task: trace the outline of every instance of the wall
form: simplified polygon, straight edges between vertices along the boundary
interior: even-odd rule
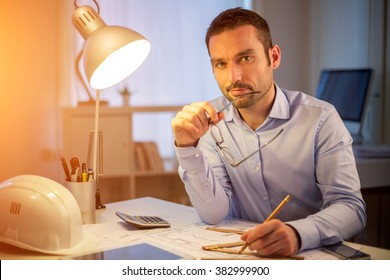
[[[275,73],[275,78],[279,86],[290,89],[299,90],[315,96],[318,81],[321,70],[325,68],[348,68],[369,67],[374,69],[374,76],[369,94],[368,107],[363,129],[363,135],[366,143],[381,143],[385,135],[385,143],[390,143],[390,114],[388,113],[390,94],[389,90],[384,87],[386,72],[384,62],[389,49],[384,46],[386,25],[385,2],[389,7],[388,0],[342,0],[297,0],[293,1],[277,0],[271,1],[260,0],[252,2],[254,9],[266,18],[269,23],[273,37],[273,41],[281,47],[282,57],[282,62],[279,68]],[[387,30],[389,30],[389,23],[387,19]]]
[[[385,2],[386,20],[385,18],[386,34],[386,40],[385,47],[386,51],[385,66],[384,87],[385,89],[386,97],[383,108],[384,116],[383,115],[384,125],[383,131],[384,137],[384,143],[390,143],[390,55],[389,51],[390,47],[390,0],[386,0]]]
[[[254,7],[260,14],[266,18],[270,26],[274,43],[281,47],[282,55],[282,63],[276,73],[276,79],[284,87],[292,89],[298,89],[313,95],[315,92],[321,68],[340,67],[364,67],[368,66],[369,51],[368,53],[369,2],[362,0],[346,0],[342,1],[332,0],[321,1],[305,0],[288,1],[282,0],[266,1],[254,1]]]
[[[311,51],[310,44],[310,26],[309,22],[310,18],[310,0],[301,0],[287,1],[283,0],[263,1],[255,1],[253,3],[253,8],[266,19],[270,27],[273,41],[274,44],[278,44],[281,48],[282,58],[281,64],[274,74],[276,82],[282,87],[293,90],[299,90],[309,94],[313,93],[310,84],[311,76],[309,72],[310,52]]]
[[[0,2],[0,129],[0,182],[12,176],[23,174],[36,174],[56,179],[60,165],[56,157],[59,133],[58,118],[59,107],[58,84],[59,62],[58,41],[58,17],[63,1],[44,0],[40,1],[25,1],[4,0]]]

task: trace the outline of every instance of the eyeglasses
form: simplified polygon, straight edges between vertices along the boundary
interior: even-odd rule
[[[211,134],[215,141],[218,149],[221,155],[232,167],[236,167],[264,148],[273,141],[282,133],[284,129],[282,129],[272,138],[263,145],[251,153],[249,155],[238,161],[236,160],[227,147],[222,146],[223,142],[224,144],[224,139],[222,133],[220,129],[217,125],[210,123],[210,130]]]
[[[245,93],[238,96],[233,99],[219,110],[218,113],[219,113],[225,110],[226,109],[236,101],[242,97],[249,96],[247,95],[259,94],[263,92],[260,91],[252,91],[254,92]],[[263,95],[266,93],[267,92],[263,93]]]
[[[210,132],[215,141],[220,154],[232,167],[236,167],[248,159],[252,156],[257,153],[273,141],[282,133],[284,129],[282,129],[272,138],[263,145],[251,153],[249,155],[238,161],[236,160],[230,152],[228,148],[221,145],[224,143],[224,139],[221,131],[219,127],[211,121],[209,122],[210,128]],[[239,96],[234,99],[224,106],[218,113],[222,112],[223,111],[231,105],[239,98],[242,96]],[[252,92],[248,94],[254,94],[259,93],[261,92]]]

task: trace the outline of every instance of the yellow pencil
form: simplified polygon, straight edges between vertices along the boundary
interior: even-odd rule
[[[264,222],[267,222],[274,218],[274,217],[281,209],[290,199],[290,195],[287,195],[284,199],[277,207],[268,217]],[[241,248],[239,252],[240,255],[249,245],[246,241],[245,243]]]

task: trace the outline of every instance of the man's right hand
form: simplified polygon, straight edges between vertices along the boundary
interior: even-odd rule
[[[173,118],[171,123],[175,139],[175,143],[177,147],[185,147],[196,146],[200,138],[205,135],[209,128],[209,124],[211,120],[215,124],[223,119],[223,113],[218,113],[209,102],[197,102],[190,105],[184,106],[182,110],[178,112],[176,116]]]

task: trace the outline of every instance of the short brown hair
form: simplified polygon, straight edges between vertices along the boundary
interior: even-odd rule
[[[272,39],[269,26],[266,20],[262,17],[253,11],[237,7],[238,8],[229,9],[220,13],[211,23],[207,31],[205,39],[207,49],[209,49],[209,41],[211,36],[220,34],[224,31],[236,28],[248,24],[254,26],[258,31],[258,38],[263,45],[266,52],[272,47]]]

